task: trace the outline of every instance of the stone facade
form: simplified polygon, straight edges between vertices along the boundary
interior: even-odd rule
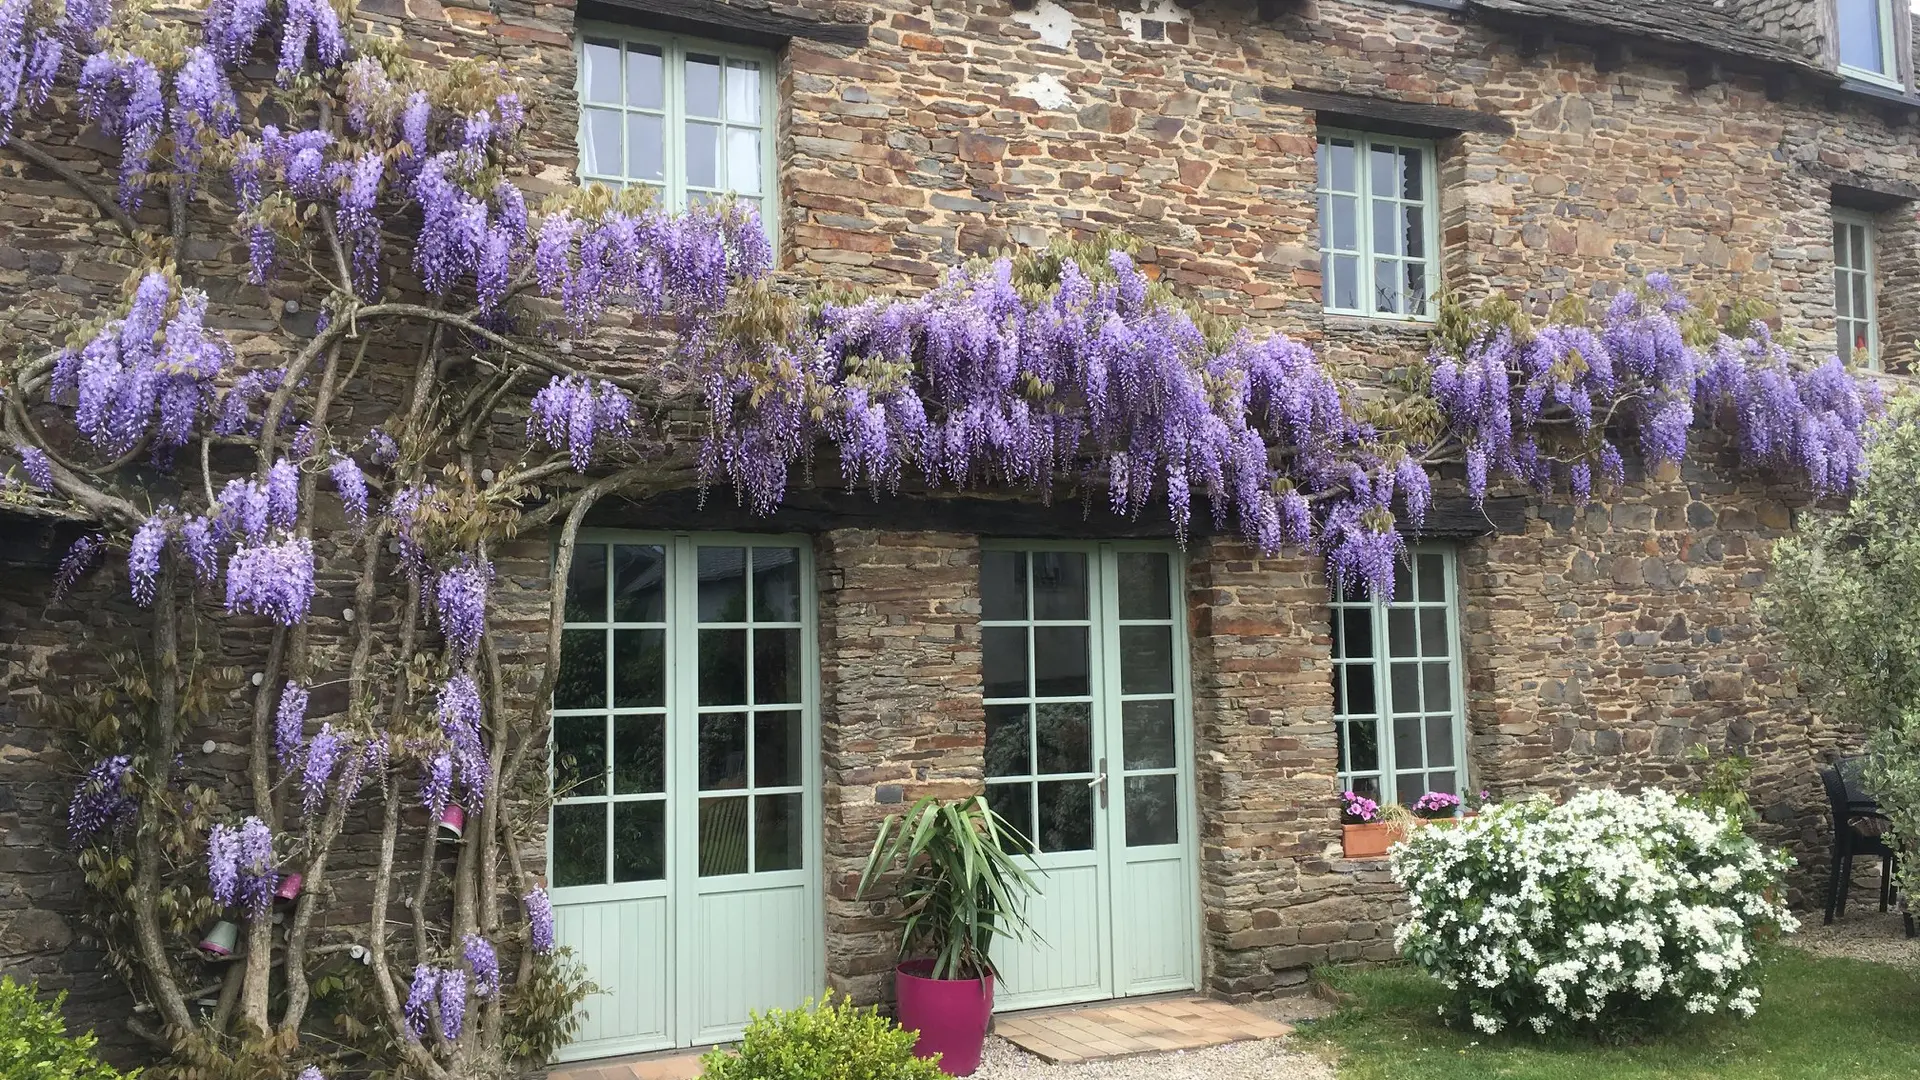
[[[1567,294],[1600,301],[1635,276],[1664,269],[1694,292],[1757,297],[1777,307],[1781,328],[1818,343],[1833,336],[1831,209],[1838,191],[1879,215],[1882,332],[1888,368],[1905,369],[1920,337],[1920,140],[1910,105],[1833,89],[1818,79],[1825,21],[1817,0],[1771,0],[1764,33],[1807,50],[1767,68],[1764,52],[1731,54],[1712,78],[1657,41],[1621,54],[1594,43],[1592,26],[1554,38],[1551,17],[1409,0],[1313,0],[1264,19],[1253,2],[788,0],[772,5],[705,0],[684,18],[749,12],[866,31],[864,46],[795,36],[778,50],[781,274],[796,290],[827,280],[885,289],[924,288],[959,258],[1108,228],[1132,234],[1154,274],[1215,311],[1311,342],[1337,361],[1387,370],[1424,354],[1426,327],[1326,315],[1321,309],[1313,153],[1322,115],[1270,92],[1314,90],[1470,111],[1508,121],[1511,135],[1469,129],[1437,138],[1443,279],[1468,295],[1503,290],[1538,315]],[[1753,608],[1772,542],[1789,530],[1798,495],[1718,468],[1640,478],[1609,506],[1533,501],[1517,529],[1459,541],[1472,777],[1504,794],[1596,784],[1688,784],[1687,747],[1740,750],[1761,762],[1753,791],[1773,837],[1817,863],[1822,802],[1812,763],[1853,738],[1807,715]],[[1395,894],[1381,863],[1340,857],[1326,582],[1311,558],[1260,559],[1235,540],[1198,536],[1189,550],[1190,639],[1206,989],[1231,996],[1297,987],[1311,963],[1388,957]],[[829,981],[866,997],[884,996],[891,945],[883,905],[853,896],[878,820],[921,795],[977,791],[983,777],[977,539],[1005,528],[937,529],[883,506],[855,521],[764,524],[814,533],[819,581]],[[49,610],[46,558],[0,582],[0,966],[76,988],[76,1017],[102,1020],[120,1008],[76,922],[78,875],[59,848],[69,774],[42,708],[99,663],[75,641],[121,616],[99,596]],[[541,83],[542,167],[531,188],[567,183],[574,172],[573,6],[382,0],[360,4],[362,18],[427,55],[466,53],[505,61]],[[38,314],[13,332],[45,335],[56,316],[100,305],[126,273],[89,209],[49,177],[0,151],[0,301]],[[512,552],[513,633],[536,634],[544,598],[540,541]],[[299,319],[282,297],[215,280],[244,314],[235,334],[245,342]],[[102,166],[87,137],[56,124],[49,146],[88,171]],[[224,643],[243,662],[251,638]]]

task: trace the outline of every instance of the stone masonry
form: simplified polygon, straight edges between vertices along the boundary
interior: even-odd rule
[[[918,290],[962,258],[1109,228],[1132,235],[1153,274],[1215,311],[1308,341],[1359,376],[1419,361],[1426,326],[1328,316],[1321,310],[1313,150],[1324,117],[1281,92],[1320,91],[1485,113],[1512,124],[1511,135],[1469,130],[1438,138],[1443,281],[1471,297],[1501,290],[1538,315],[1568,294],[1601,302],[1624,283],[1659,269],[1700,295],[1756,297],[1776,307],[1780,329],[1824,348],[1834,326],[1830,211],[1836,199],[1875,213],[1885,364],[1904,372],[1920,338],[1920,135],[1912,102],[1853,92],[1820,75],[1832,57],[1830,15],[1819,0],[1766,0],[1759,36],[1780,41],[1778,58],[1757,47],[1704,64],[1673,43],[1620,37],[1491,4],[1384,0],[1208,1],[1188,8],[1164,0],[700,0],[674,26],[749,12],[866,30],[862,46],[794,36],[779,47],[778,164],[782,280],[797,292],[823,282]],[[1602,784],[1690,784],[1689,746],[1744,752],[1760,763],[1753,790],[1769,831],[1816,870],[1821,799],[1814,760],[1858,742],[1853,732],[1808,715],[1754,608],[1770,549],[1805,503],[1793,489],[1692,465],[1683,474],[1636,477],[1620,498],[1578,510],[1563,498],[1531,501],[1519,529],[1459,541],[1472,778],[1504,794]],[[1188,554],[1205,988],[1234,997],[1297,987],[1314,962],[1388,957],[1395,894],[1382,863],[1340,857],[1325,580],[1312,557],[1260,559],[1234,539],[1196,536]],[[922,795],[971,793],[982,781],[977,537],[1002,528],[939,531],[884,507],[856,522],[801,527],[777,514],[765,527],[813,532],[818,558],[829,982],[868,999],[884,997],[893,943],[882,905],[853,896],[878,820]],[[104,1023],[127,1008],[77,921],[79,875],[61,848],[68,767],[44,704],[98,673],[83,636],[131,616],[92,592],[50,609],[48,558],[0,575],[0,967],[75,989],[74,1019]],[[531,190],[570,183],[574,168],[574,5],[504,0],[363,0],[359,17],[430,58],[464,53],[505,62],[537,81],[541,166]],[[91,311],[115,292],[127,266],[89,208],[49,176],[0,149],[0,305],[48,313],[9,335],[51,333],[53,316]],[[249,349],[304,318],[280,297],[217,277],[207,286],[244,311],[232,333]],[[535,635],[544,601],[541,540],[506,553],[513,633]],[[101,169],[98,138],[62,119],[32,136],[86,172]],[[215,774],[241,753],[225,740],[191,768]],[[221,646],[241,664],[259,639],[240,631]],[[647,24],[644,4],[590,10]]]

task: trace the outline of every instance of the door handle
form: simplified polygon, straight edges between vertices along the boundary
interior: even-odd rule
[[[1104,757],[1099,760],[1099,773],[1087,786],[1099,789],[1099,805],[1104,810],[1108,804],[1108,783],[1107,762]]]

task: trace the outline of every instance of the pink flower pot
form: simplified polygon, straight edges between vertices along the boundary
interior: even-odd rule
[[[455,840],[460,839],[463,834],[465,819],[464,811],[458,804],[450,803],[442,813],[439,823],[439,831],[442,837]]]
[[[933,960],[916,960],[903,963],[896,969],[896,991],[900,1026],[919,1033],[914,1053],[923,1059],[938,1056],[940,1070],[951,1076],[970,1076],[977,1070],[993,1007],[993,981],[991,976],[980,979],[932,979]]]
[[[298,898],[303,882],[303,874],[293,873],[282,878],[275,894],[275,899],[284,902],[290,902]]]

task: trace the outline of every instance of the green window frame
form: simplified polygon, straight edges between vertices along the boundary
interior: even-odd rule
[[[1835,0],[1836,36],[1840,72],[1847,76],[1889,87],[1900,87],[1896,33],[1898,24],[1893,0]]]
[[[729,194],[758,208],[769,237],[777,242],[776,59],[771,51],[724,42],[603,23],[584,23],[576,35],[579,181],[621,187],[636,185],[652,188],[663,205],[674,210]]]
[[[1323,128],[1318,138],[1316,196],[1319,214],[1323,307],[1326,312],[1372,318],[1429,321],[1434,318],[1433,299],[1440,285],[1436,152],[1432,142]]]
[[[1861,212],[1837,207],[1833,210],[1836,344],[1837,353],[1845,363],[1861,359],[1870,368],[1878,368],[1879,354],[1873,217]]]
[[[1416,544],[1401,563],[1392,599],[1380,602],[1358,592],[1331,604],[1334,711],[1338,748],[1338,787],[1385,801],[1410,805],[1429,789],[1463,795],[1469,790],[1456,560],[1450,547]]]

